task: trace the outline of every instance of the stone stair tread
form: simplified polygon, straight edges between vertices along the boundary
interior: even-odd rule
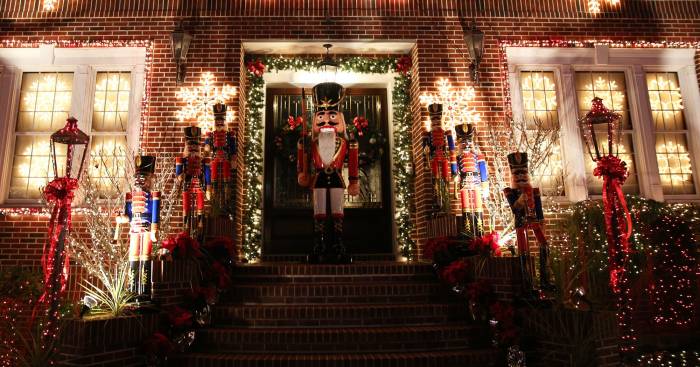
[[[271,327],[251,328],[232,326],[214,326],[198,331],[206,333],[210,331],[222,332],[229,331],[241,333],[267,333],[271,331],[282,333],[311,333],[319,331],[326,333],[343,333],[341,332],[356,333],[361,331],[372,332],[382,332],[386,333],[395,332],[420,332],[442,330],[466,330],[480,328],[480,325],[468,324],[458,324],[454,325],[434,324],[418,325],[390,326],[353,326],[341,327],[337,326],[321,327]]]

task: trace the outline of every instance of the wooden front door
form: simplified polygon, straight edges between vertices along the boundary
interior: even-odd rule
[[[302,116],[301,89],[267,89],[265,134],[264,207],[264,240],[263,255],[298,255],[310,253],[312,247],[313,231],[311,193],[309,189],[300,187],[297,183],[296,162],[296,141],[300,135],[283,131],[289,116]],[[361,194],[355,198],[346,194],[344,240],[350,254],[389,254],[393,252],[391,210],[390,199],[391,195],[388,132],[387,89],[348,89],[342,108],[348,126],[356,116],[363,116],[369,121],[369,129],[358,139],[360,155],[360,178]],[[311,120],[313,109],[310,102],[310,88],[307,92],[307,123]],[[347,166],[344,175],[347,181]]]

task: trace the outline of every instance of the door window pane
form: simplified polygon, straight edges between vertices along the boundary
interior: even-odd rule
[[[622,127],[619,150],[619,157],[627,163],[629,176],[623,185],[623,192],[631,194],[639,194],[639,188],[635,164],[635,152],[632,137],[632,126],[627,99],[625,72],[591,71],[578,71],[575,76],[575,82],[578,101],[579,118],[583,117],[591,109],[591,102],[594,97],[600,97],[607,108],[622,115],[620,122]],[[586,159],[587,165],[586,172],[588,190],[590,194],[598,195],[602,193],[602,180],[592,174],[595,164],[587,155]],[[599,146],[607,155],[607,127],[600,125],[596,127]]]
[[[687,138],[686,124],[684,119],[682,97],[676,73],[658,72],[650,72],[646,76],[655,134],[655,148],[661,183],[664,194],[674,195],[683,194],[692,194],[696,193]]]

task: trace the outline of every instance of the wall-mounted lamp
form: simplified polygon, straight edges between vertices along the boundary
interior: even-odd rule
[[[192,38],[190,34],[183,29],[181,23],[172,34],[171,32],[171,45],[173,57],[176,63],[177,67],[176,84],[180,85],[184,82],[186,70],[184,63],[186,60],[187,55]]]
[[[484,33],[476,28],[476,23],[472,21],[472,28],[466,31],[464,37],[468,52],[469,59],[471,63],[470,68],[471,77],[474,82],[478,84],[479,80],[478,68],[482,59],[484,46]]]

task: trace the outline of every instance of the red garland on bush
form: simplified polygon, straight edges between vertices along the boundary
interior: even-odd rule
[[[515,323],[515,312],[512,305],[497,301],[490,306],[491,317],[497,321],[495,328],[497,340],[500,345],[507,346],[517,344],[519,335],[518,328]]]
[[[461,284],[464,284],[469,275],[470,268],[470,264],[467,260],[461,259],[453,262],[447,266],[443,268],[440,272],[440,278],[447,283],[453,286]]]
[[[432,238],[426,241],[424,245],[423,252],[425,258],[434,259],[437,253],[446,252],[451,245],[455,242],[448,237],[435,237],[437,238]]]
[[[363,136],[363,131],[368,128],[369,124],[368,120],[366,118],[359,116],[358,116],[353,119],[353,124],[359,136]]]
[[[265,66],[260,59],[256,59],[255,61],[251,60],[245,63],[248,71],[253,74],[257,77],[261,77],[264,73],[266,68]]]
[[[288,122],[289,130],[292,131],[296,130],[296,128],[301,126],[303,122],[303,118],[300,116],[295,117],[290,115],[288,118]]]
[[[229,273],[229,268],[225,266],[219,261],[213,261],[210,268],[205,272],[205,280],[214,284],[217,288],[222,289],[226,289],[230,287],[231,283],[231,279]]]
[[[488,234],[474,239],[469,243],[469,249],[483,256],[493,256],[500,257],[502,254],[498,243],[499,237],[498,233],[492,232]]]
[[[412,61],[410,57],[408,56],[403,56],[397,60],[396,67],[396,71],[403,75],[407,75],[409,73],[412,66]]]
[[[167,316],[168,320],[171,326],[175,328],[181,328],[188,327],[192,326],[193,320],[193,314],[189,311],[179,306],[174,306],[168,311]]]
[[[202,255],[198,241],[189,236],[186,232],[182,232],[175,237],[170,237],[161,243],[161,248],[166,249],[171,253],[174,259],[183,259],[198,258],[202,256]]]
[[[166,336],[159,332],[155,332],[152,336],[144,341],[141,349],[146,355],[161,359],[166,357],[171,354],[175,351],[175,347],[171,340]]]
[[[492,299],[494,295],[493,288],[490,282],[483,279],[479,280],[468,284],[466,290],[466,294],[469,300],[476,303],[484,305],[488,304]]]

